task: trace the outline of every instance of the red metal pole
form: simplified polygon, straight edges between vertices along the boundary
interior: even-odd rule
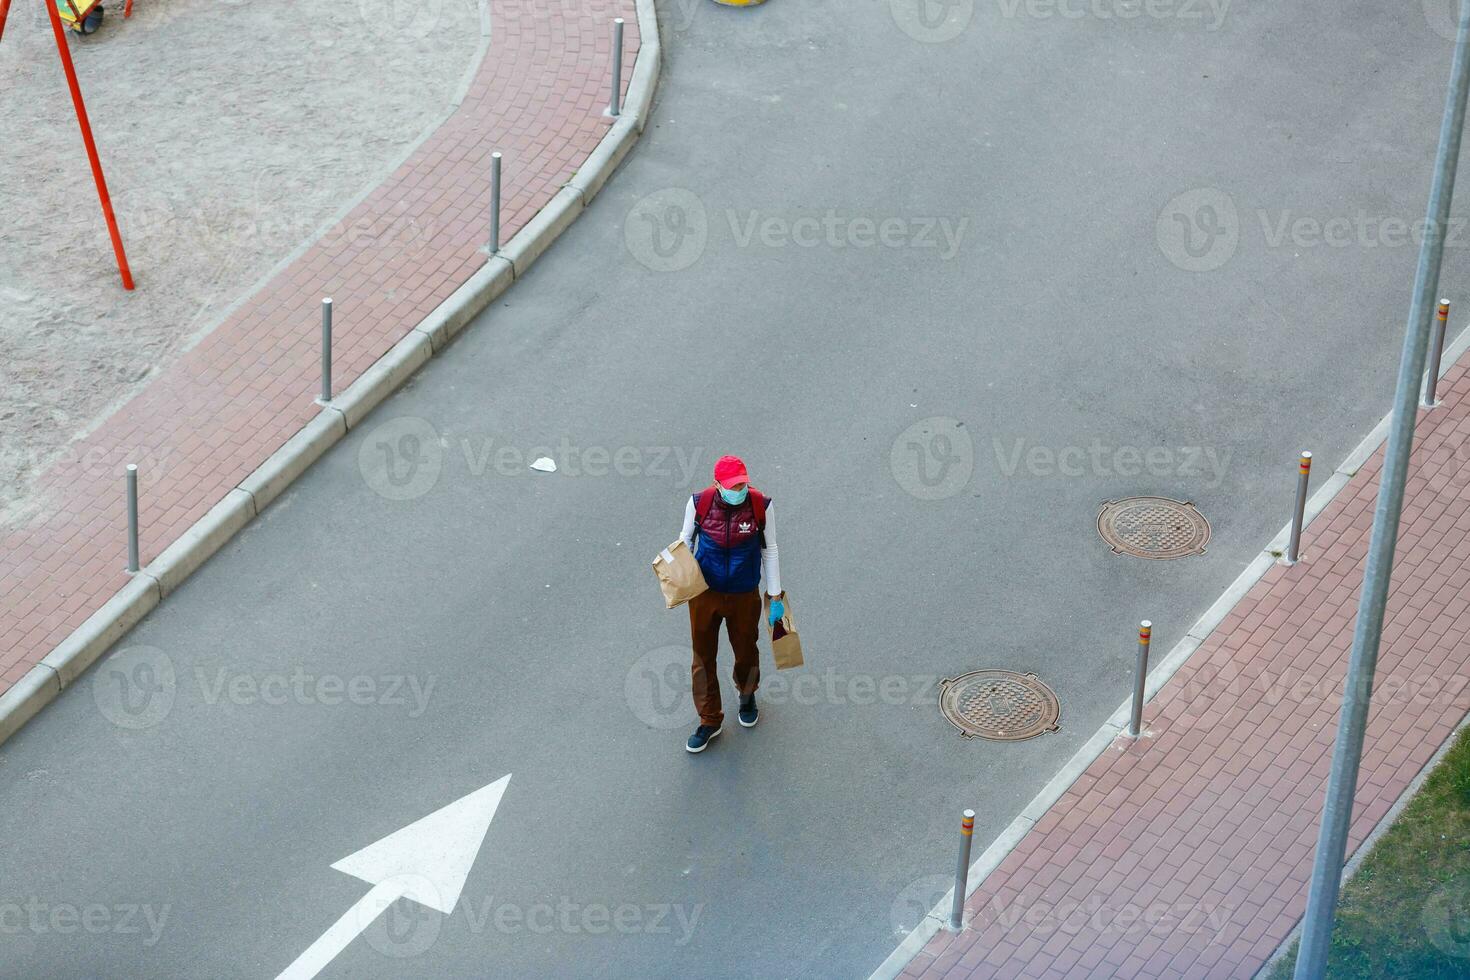
[[[3,38],[3,33],[11,2],[11,0],[0,0],[0,38]]]
[[[40,0],[47,9],[78,118],[81,131],[116,257],[123,285],[126,290],[132,290],[134,286],[91,129],[61,21],[53,0]]]

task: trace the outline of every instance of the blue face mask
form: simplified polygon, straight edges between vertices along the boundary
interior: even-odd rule
[[[747,498],[749,488],[748,486],[738,491],[733,491],[719,486],[719,493],[724,502],[730,505],[738,505],[744,502]]]

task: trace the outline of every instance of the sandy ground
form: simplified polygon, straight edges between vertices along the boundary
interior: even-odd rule
[[[27,483],[76,437],[88,431],[211,328],[273,268],[350,202],[381,180],[446,109],[479,47],[479,22],[475,0],[356,0],[311,6],[295,0],[136,0],[132,19],[122,19],[123,0],[111,0],[100,32],[70,42],[138,289],[130,294],[122,289],[42,0],[16,0],[0,51],[0,394],[0,513],[25,510]]]

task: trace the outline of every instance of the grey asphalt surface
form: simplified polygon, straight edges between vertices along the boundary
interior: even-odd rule
[[[1214,30],[1209,6],[1152,5],[1138,18],[1064,17],[1051,6],[980,3],[952,40],[927,44],[907,2],[770,2],[745,12],[687,0],[663,5],[666,74],[652,125],[621,173],[530,275],[122,642],[114,653],[0,751],[0,977],[273,977],[367,891],[331,863],[508,772],[515,775],[454,916],[399,906],[324,971],[323,977],[863,977],[887,955],[951,873],[959,809],[977,809],[977,849],[1001,830],[1127,695],[1136,621],[1150,617],[1166,651],[1286,520],[1299,448],[1334,467],[1387,410],[1417,248],[1396,230],[1422,219],[1450,49],[1418,8],[1234,3]],[[704,756],[687,756],[687,617],[663,610],[647,562],[676,533],[684,501],[724,451],[740,452],[778,508],[783,566],[809,665],[768,681],[760,727],[727,729]],[[961,740],[935,708],[936,680],[985,666],[1037,672],[1061,696],[1061,731],[1013,744]],[[1113,556],[1096,537],[1098,505],[1134,493],[1192,499],[1214,524],[1207,555],[1164,564]],[[955,253],[922,244],[929,219],[968,222]],[[1450,247],[1444,293],[1466,280],[1464,232]],[[1327,244],[1299,220],[1346,219]],[[547,449],[559,473],[526,470]],[[1193,222],[1192,254],[1169,236]],[[1046,461],[1069,447],[1067,476]]]

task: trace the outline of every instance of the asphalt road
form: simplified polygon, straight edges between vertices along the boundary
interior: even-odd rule
[[[532,273],[131,634],[112,655],[0,751],[0,975],[8,977],[273,977],[367,891],[330,864],[467,792],[515,774],[453,916],[400,904],[322,974],[329,977],[864,976],[885,957],[951,872],[958,810],[976,808],[978,844],[1000,831],[1127,694],[1136,620],[1150,618],[1166,651],[1287,518],[1297,449],[1335,466],[1387,409],[1416,254],[1407,228],[1422,217],[1450,47],[1414,5],[1075,3],[997,0],[916,14],[910,0],[776,1],[745,12],[686,0],[662,5],[667,72],[652,126],[625,168]],[[779,509],[784,578],[801,626],[809,666],[768,681],[760,727],[727,729],[704,756],[687,756],[686,615],[662,610],[647,562],[676,533],[684,501],[725,451],[741,453]],[[1013,744],[962,740],[936,710],[936,680],[985,666],[1037,672],[1061,696],[1061,731]],[[1206,555],[1157,564],[1111,555],[1093,528],[1101,502],[1135,493],[1192,499],[1214,525]],[[1450,246],[1445,293],[1464,281],[1467,235]],[[556,475],[527,470],[543,452],[559,460]]]

